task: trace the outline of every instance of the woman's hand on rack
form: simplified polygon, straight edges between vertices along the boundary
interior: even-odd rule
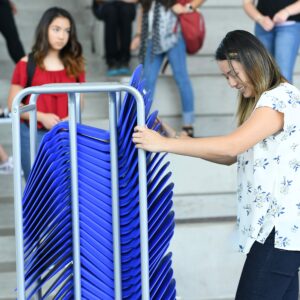
[[[157,132],[153,130],[149,129],[145,126],[137,126],[134,128],[134,132],[132,137],[132,141],[136,144],[136,148],[141,149],[152,152],[162,152],[164,151],[163,146],[167,141],[169,139],[161,135]]]

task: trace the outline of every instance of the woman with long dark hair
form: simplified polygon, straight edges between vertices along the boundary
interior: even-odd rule
[[[230,87],[237,89],[239,101],[237,114],[239,127],[230,134],[218,137],[196,138],[178,137],[175,131],[166,126],[167,137],[142,126],[136,127],[133,136],[136,147],[155,152],[169,152],[201,158],[219,164],[230,165],[237,162],[238,184],[237,190],[238,210],[237,215],[238,247],[247,257],[240,280],[236,296],[237,300],[280,300],[285,299],[298,300],[298,271],[300,264],[300,203],[299,199],[300,189],[300,91],[283,77],[272,57],[257,38],[248,32],[239,30],[227,33],[216,51],[215,57],[222,74],[226,79]]]
[[[82,53],[82,48],[77,38],[76,28],[74,20],[70,13],[64,9],[56,7],[48,9],[43,15],[36,29],[35,40],[31,53],[35,67],[33,76],[30,85],[35,86],[52,83],[64,83],[85,82],[85,72],[84,59]],[[38,142],[40,142],[44,134],[59,122],[68,117],[68,100],[66,94],[52,94],[50,95],[40,95],[37,102],[38,138]],[[25,56],[17,63],[12,77],[11,86],[8,99],[8,106],[11,110],[12,102],[17,93],[27,86],[28,82],[27,66],[29,56]],[[21,135],[21,139],[22,147],[21,151],[22,157],[22,166],[26,180],[30,170],[29,147],[28,113],[22,114]],[[24,104],[28,104],[29,96],[24,100]]]

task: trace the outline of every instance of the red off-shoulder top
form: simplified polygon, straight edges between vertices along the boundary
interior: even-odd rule
[[[43,94],[38,97],[37,104],[37,111],[48,113],[53,113],[57,115],[62,119],[68,116],[68,98],[67,94]],[[56,83],[66,83],[85,82],[85,73],[83,72],[79,74],[78,78],[68,76],[65,69],[56,71],[43,70],[39,67],[37,65],[32,79],[32,86],[36,86],[45,84]],[[23,61],[19,61],[16,65],[14,72],[12,77],[11,84],[19,85],[25,88],[27,81],[27,62]],[[26,97],[24,104],[28,104],[30,96]],[[43,128],[42,124],[38,123],[38,128]]]

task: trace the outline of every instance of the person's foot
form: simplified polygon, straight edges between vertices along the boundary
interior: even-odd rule
[[[121,64],[118,70],[120,76],[121,75],[129,75],[131,74],[130,69],[128,65],[129,64]]]
[[[116,67],[111,67],[110,69],[109,67],[106,73],[106,76],[109,77],[118,76],[119,74],[119,69],[115,68]]]
[[[118,76],[119,74],[119,65],[117,61],[112,59],[105,62],[107,63],[107,67],[106,76],[109,77]]]

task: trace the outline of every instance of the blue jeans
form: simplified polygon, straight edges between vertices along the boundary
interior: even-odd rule
[[[300,264],[300,251],[291,251],[274,248],[274,229],[264,243],[255,242],[247,256],[238,287],[238,288],[235,300],[298,300],[299,285],[298,276],[298,271]]]
[[[295,22],[297,23],[285,26],[278,26],[274,27],[271,31],[265,31],[260,25],[256,23],[255,28],[255,34],[257,37],[264,45],[267,49],[273,56],[279,67],[283,76],[292,84],[293,74],[294,68],[297,56],[300,43],[300,22]]]
[[[29,128],[25,123],[21,123],[20,131],[21,133],[21,163],[24,174],[24,177],[27,182],[27,180],[31,169],[30,160],[30,145]],[[37,133],[37,140],[38,146],[39,146],[43,137],[48,131],[44,130],[38,130]]]
[[[167,56],[172,69],[173,75],[177,85],[179,89],[182,106],[183,114],[183,125],[189,125],[193,124],[194,120],[194,96],[192,87],[190,79],[188,74],[186,62],[186,50],[185,43],[181,35],[177,43],[177,44],[166,52],[161,54],[155,55],[151,55],[152,40],[148,40],[147,50],[144,65],[144,77],[147,81],[146,86],[152,93],[154,95],[155,86],[158,75],[165,56]],[[164,99],[159,99],[162,101]]]

